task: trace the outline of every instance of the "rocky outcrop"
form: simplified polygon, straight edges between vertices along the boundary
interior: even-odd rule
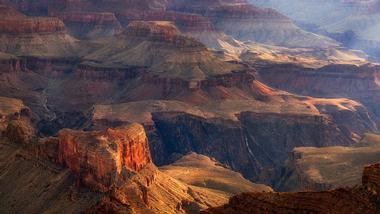
[[[207,79],[207,77],[226,74],[247,69],[245,66],[235,63],[230,63],[223,61],[215,56],[214,53],[207,49],[205,45],[192,38],[182,35],[173,23],[164,21],[152,22],[135,21],[130,23],[124,33],[110,42],[103,48],[92,53],[84,58],[90,63],[96,64],[102,67],[113,67],[128,66],[145,67],[149,71],[147,79],[151,77],[155,78],[170,79],[174,81],[188,81],[192,80],[199,81]]]
[[[123,173],[127,173],[129,171],[138,172],[151,162],[150,154],[147,139],[143,127],[140,125],[134,124],[125,128],[109,129],[103,132],[83,132],[79,131],[63,130],[59,132],[59,148],[58,159],[59,163],[65,165],[74,172],[78,177],[79,182],[87,186],[94,187],[102,191],[110,190],[108,189],[121,178]]]
[[[380,164],[372,164],[374,165],[369,165],[365,167],[364,168],[362,179],[362,181],[363,185],[369,189],[369,190],[374,192],[375,194],[379,194],[380,190]]]
[[[66,56],[73,53],[72,51],[77,44],[75,39],[66,34],[64,23],[60,19],[53,17],[28,17],[21,14],[20,15],[6,16],[0,16],[0,34],[1,38],[0,45],[0,52],[4,52],[19,56],[36,56],[40,57],[45,56]],[[12,11],[14,9],[6,9]]]
[[[129,79],[135,79],[141,76],[145,73],[146,73],[146,69],[142,67],[133,67],[133,66],[125,68],[121,68],[105,67],[88,65],[84,64],[79,64],[76,69],[74,73],[76,78],[84,80],[99,81],[123,81]]]
[[[29,118],[18,118],[9,122],[6,129],[3,134],[9,140],[15,143],[26,145],[30,143],[36,138],[36,131],[32,124],[31,123]]]
[[[3,53],[0,52],[0,73],[12,73],[25,71],[25,65],[22,59]]]
[[[7,34],[14,35],[34,33],[52,33],[61,32],[65,30],[65,27],[62,21],[57,18],[27,18],[23,19],[0,19],[0,34]]]
[[[269,44],[273,44],[288,47],[325,47],[336,46],[336,43],[332,40],[325,37],[317,36],[302,30],[292,23],[290,19],[276,11],[272,9],[264,9],[254,6],[243,1],[227,2],[214,0],[208,1],[193,1],[190,5],[188,2],[181,0],[177,0],[168,5],[170,9],[183,12],[197,13],[210,19],[217,30],[221,31],[242,41],[252,41]]]
[[[260,76],[261,80],[274,87],[293,92],[305,95],[323,97],[345,97],[359,101],[367,107],[371,116],[375,116],[376,121],[374,122],[378,123],[379,113],[377,109],[380,98],[379,75],[380,70],[379,65],[367,64],[362,66],[350,65],[331,65],[323,67],[319,69],[308,69],[293,65],[271,66],[259,69]]]
[[[360,184],[362,179],[362,171],[363,167],[369,164],[377,163],[380,156],[380,143],[378,135],[370,134],[366,134],[361,141],[349,147],[343,147],[339,146],[318,148],[312,147],[300,147],[296,148],[290,153],[287,161],[275,180],[274,187],[280,191],[323,191],[335,188],[349,187],[353,187]]]
[[[212,76],[203,80],[184,80],[180,78],[169,78],[161,77],[154,75],[147,74],[143,76],[143,82],[146,84],[150,84],[154,85],[156,89],[161,89],[162,93],[162,97],[169,95],[174,92],[187,91],[206,91],[214,87],[219,87],[234,88],[232,87],[240,88],[249,87],[255,79],[253,72],[248,70],[246,71],[239,71],[229,73],[231,74],[218,75]]]
[[[13,138],[14,136],[18,142],[27,142],[23,140],[29,139],[29,134],[35,131],[31,128],[30,124],[31,114],[30,109],[24,105],[24,104],[21,100],[10,98],[4,97],[0,97],[0,136],[3,134],[7,137]]]
[[[378,77],[380,73],[380,66],[371,64],[361,65],[363,66],[349,65],[342,65],[336,64],[325,66],[319,69],[310,69],[288,64],[290,65],[275,65],[266,67],[259,69],[260,75],[264,81],[273,86],[304,94],[323,96],[334,96],[357,97],[361,95],[365,95],[368,92],[375,92],[379,90],[378,81]]]
[[[266,212],[269,213],[326,213],[364,213],[368,214],[373,213],[377,213],[378,210],[375,203],[371,202],[371,194],[365,191],[361,191],[348,189],[339,189],[326,192],[310,192],[288,193],[245,193],[232,197],[227,205],[218,208],[214,208],[201,212],[204,214],[227,214],[250,213]]]
[[[375,164],[365,167],[363,174],[363,181],[361,186],[350,188],[341,188],[328,191],[316,192],[304,192],[282,193],[245,193],[235,196],[230,199],[229,203],[223,206],[209,209],[200,213],[206,214],[217,213],[233,214],[242,213],[256,213],[260,212],[273,213],[355,213],[379,213],[379,206],[378,202],[380,196],[378,192],[379,188],[379,164]]]
[[[195,48],[205,48],[205,46],[193,39],[186,37],[182,36],[177,28],[173,25],[169,23],[165,22],[142,22],[136,21],[129,24],[125,33],[127,36],[131,37],[147,39],[153,41],[159,42],[163,42],[174,45],[175,47],[182,48],[190,47]]]
[[[0,185],[5,192],[0,197],[0,212],[52,212],[59,213],[63,212],[78,213],[126,212],[139,213],[194,213],[211,206],[217,206],[227,202],[227,196],[223,193],[188,185],[177,180],[161,172],[151,163],[149,151],[143,127],[137,124],[133,124],[128,126],[96,132],[88,132],[68,130],[62,130],[57,138],[52,137],[41,139],[22,146],[14,143],[12,138],[9,142],[0,137],[0,168],[3,173]],[[23,192],[22,196],[15,194],[15,190]]]
[[[129,11],[131,10],[117,13],[118,19],[125,25],[126,25],[133,21],[169,21],[175,23],[178,28],[183,32],[187,32],[210,31],[214,30],[212,23],[208,19],[197,14],[183,13],[176,12],[172,11]]]
[[[114,14],[115,13],[97,12],[58,12],[56,13],[51,13],[50,16],[55,16],[61,19],[65,24],[68,28],[69,32],[78,38],[84,39],[88,38],[92,39],[93,38],[106,37],[115,35],[121,32],[121,27],[119,22]]]
[[[45,77],[56,78],[62,78],[66,75],[73,72],[73,71],[75,67],[79,62],[79,60],[75,58],[71,57],[44,57],[32,56],[28,56],[26,57],[22,57],[22,59],[27,70],[28,71],[32,71],[41,75]]]
[[[178,113],[157,113],[153,114],[153,120],[156,128],[161,140],[160,145],[155,145],[153,152],[155,162],[161,164],[166,162],[171,155],[182,154],[192,151],[212,157],[235,170],[240,172],[246,177],[255,181],[260,180],[269,183],[275,169],[280,166],[287,157],[287,153],[296,147],[303,146],[314,146],[318,147],[336,145],[349,145],[355,142],[349,137],[326,117],[321,115],[307,115],[264,113],[243,112],[239,116],[240,121],[236,121],[219,119],[207,119],[190,115]]]

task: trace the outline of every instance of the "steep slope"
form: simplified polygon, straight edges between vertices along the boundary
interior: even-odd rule
[[[351,187],[360,184],[361,180],[361,174],[362,168],[366,165],[376,163],[380,157],[379,142],[379,136],[377,135],[367,134],[361,141],[361,142],[350,147],[329,147],[321,148],[303,147],[295,149],[290,156],[287,167],[288,172],[284,172],[284,175],[289,176],[282,181],[280,189],[285,190],[292,190],[296,189],[301,190],[322,190],[330,188],[346,187],[350,186]]]
[[[169,175],[181,181],[190,185],[211,189],[224,192],[231,196],[240,193],[249,191],[254,192],[273,191],[270,187],[264,185],[254,184],[246,180],[238,172],[234,172],[208,157],[194,153],[190,153],[171,164],[166,166],[160,167],[160,170]]]
[[[379,203],[378,205],[379,196],[378,192],[379,188],[379,170],[380,164],[374,164],[364,168],[363,173],[362,185],[354,188],[343,188],[319,192],[306,192],[284,193],[244,193],[231,198],[228,204],[220,207],[207,210],[200,213],[223,213],[227,214],[242,213],[256,213],[260,212],[273,213],[378,213],[379,209]]]

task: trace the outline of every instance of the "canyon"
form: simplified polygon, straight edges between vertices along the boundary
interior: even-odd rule
[[[210,0],[206,1],[170,0],[139,1],[131,0],[92,0],[36,1],[0,0],[0,213],[245,213],[249,212],[314,213],[376,213],[378,209],[378,137],[380,120],[378,87],[379,67],[374,61],[374,56],[366,50],[355,50],[332,35],[333,31],[318,31],[302,23],[291,14],[260,6],[275,2],[236,0]],[[345,2],[342,14],[370,12],[371,17],[378,13],[374,3]]]
[[[221,190],[215,191],[208,187],[198,187],[176,180],[155,167],[151,160],[147,139],[143,126],[134,124],[114,129],[108,129],[103,132],[96,131],[88,132],[65,129],[61,131],[57,137],[41,138],[35,137],[33,132],[24,132],[30,128],[27,124],[29,118],[25,115],[24,118],[14,118],[8,122],[7,129],[1,139],[1,172],[2,178],[0,184],[2,191],[1,212],[63,212],[94,212],[98,213],[107,212],[122,212],[131,213],[136,212],[153,213],[165,210],[169,213],[184,213],[189,211],[195,212],[207,207],[214,206],[226,202],[228,193]],[[261,190],[272,191],[269,187],[255,185],[240,177],[253,192]],[[24,191],[23,195],[21,196],[14,191]],[[45,202],[49,200],[49,206],[46,206]],[[19,130],[10,132],[9,129]],[[17,141],[17,139],[24,139],[24,141]],[[20,196],[23,200],[19,200]]]

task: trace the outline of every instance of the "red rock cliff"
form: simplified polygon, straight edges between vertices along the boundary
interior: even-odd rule
[[[124,128],[107,129],[106,131],[99,131],[87,132],[70,130],[66,129],[59,132],[59,141],[58,162],[70,168],[78,177],[79,182],[87,186],[94,187],[99,190],[104,191],[108,190],[113,184],[121,178],[121,174],[128,171],[139,171],[152,161],[151,160],[146,134],[142,126],[137,124],[133,124]]]
[[[0,33],[11,34],[16,34],[37,33],[49,33],[60,32],[65,30],[65,27],[62,21],[57,18],[22,18],[18,19],[0,19]]]

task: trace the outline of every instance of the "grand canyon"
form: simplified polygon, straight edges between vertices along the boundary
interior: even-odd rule
[[[259,213],[380,213],[380,0],[49,0],[0,0],[0,213],[80,213],[91,214],[166,213],[242,214]]]

